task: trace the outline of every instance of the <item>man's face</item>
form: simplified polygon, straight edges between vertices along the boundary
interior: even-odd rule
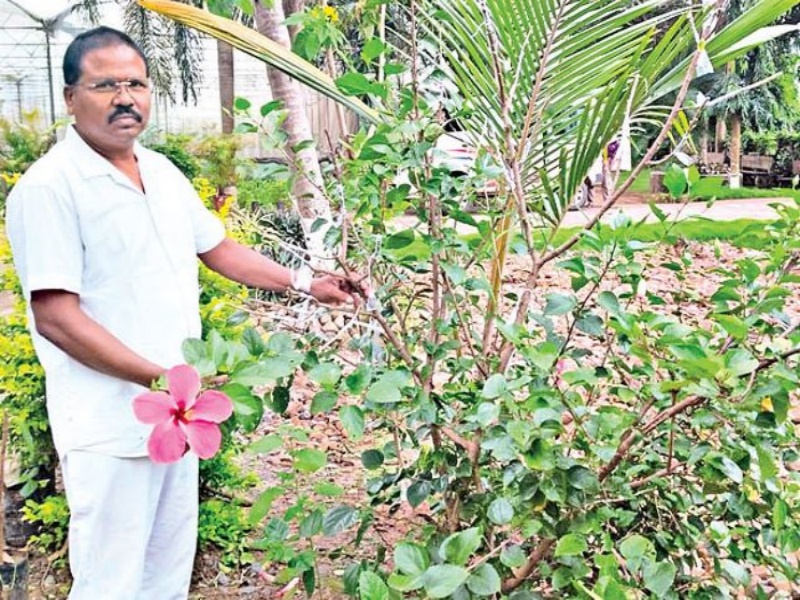
[[[102,153],[130,149],[135,139],[145,128],[149,119],[151,99],[145,63],[134,49],[122,44],[117,44],[85,53],[81,63],[81,74],[77,83],[66,87],[64,94],[69,113],[75,117],[75,126],[87,142]]]

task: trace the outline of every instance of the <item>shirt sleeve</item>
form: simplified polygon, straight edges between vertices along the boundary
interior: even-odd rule
[[[6,223],[7,235],[11,245],[14,262],[26,299],[30,300],[32,291],[50,289],[63,290],[79,294],[81,290],[84,252],[80,231],[79,219],[72,199],[66,194],[46,185],[26,185],[21,181],[8,197]]]

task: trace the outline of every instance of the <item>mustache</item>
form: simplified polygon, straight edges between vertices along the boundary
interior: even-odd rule
[[[124,105],[118,105],[114,111],[108,118],[108,123],[110,123],[122,116],[131,116],[135,119],[140,123],[143,121],[143,117],[135,110],[132,107]]]

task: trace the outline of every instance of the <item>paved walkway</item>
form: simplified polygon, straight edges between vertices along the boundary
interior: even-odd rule
[[[728,221],[740,219],[772,220],[777,218],[777,213],[770,205],[778,203],[794,204],[792,200],[787,198],[764,198],[760,199],[722,200],[714,202],[710,207],[707,202],[694,202],[686,204],[657,204],[658,208],[668,215],[671,221],[675,218],[682,220],[691,217],[698,217],[721,221]],[[621,211],[636,221],[646,217],[648,222],[657,222],[657,219],[647,204],[626,204],[614,206],[602,217],[602,221],[607,222]],[[590,207],[581,211],[570,211],[565,218],[564,225],[569,227],[585,225],[597,212],[597,208]]]

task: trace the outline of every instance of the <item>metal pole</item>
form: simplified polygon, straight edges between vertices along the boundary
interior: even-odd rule
[[[51,48],[50,41],[50,32],[45,24],[44,29],[46,40],[47,71],[49,88],[50,112],[50,121],[51,125],[55,124],[55,110],[54,87],[52,68]]]
[[[17,94],[18,111],[19,121],[21,124],[23,121],[22,98],[21,90],[23,78],[21,77],[16,80]]]

